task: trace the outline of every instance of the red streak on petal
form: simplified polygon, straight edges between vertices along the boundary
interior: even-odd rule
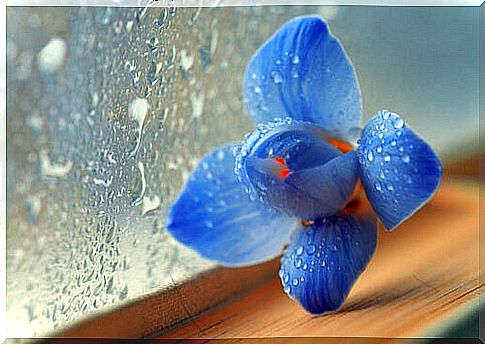
[[[281,157],[277,157],[273,160],[282,166],[282,169],[278,168],[279,174],[279,178],[282,180],[284,180],[289,174],[293,172],[292,170],[287,167],[285,159],[284,159]]]
[[[286,168],[287,169],[282,169],[280,173],[281,173],[282,180],[283,179],[284,179],[291,173],[293,172],[290,169]]]
[[[286,166],[286,163],[284,159],[280,157],[278,157],[274,158],[275,161],[283,166]]]

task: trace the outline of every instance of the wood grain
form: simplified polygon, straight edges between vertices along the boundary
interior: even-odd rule
[[[289,337],[380,337],[396,338],[428,335],[442,324],[459,315],[465,308],[477,305],[481,285],[479,277],[479,210],[479,182],[455,182],[444,182],[432,201],[394,232],[388,233],[380,230],[377,250],[370,264],[358,280],[341,310],[336,313],[320,317],[313,317],[304,312],[300,306],[285,295],[277,276],[245,296],[163,333],[159,338],[228,338]]]

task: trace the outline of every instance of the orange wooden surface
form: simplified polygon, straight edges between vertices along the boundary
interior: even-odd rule
[[[313,317],[303,311],[301,307],[286,296],[276,275],[271,281],[226,305],[212,310],[162,334],[159,338],[217,338],[300,337],[410,337],[431,334],[442,324],[456,317],[466,309],[477,303],[480,287],[479,268],[479,186],[477,182],[447,182],[443,183],[433,200],[393,233],[387,233],[380,229],[378,247],[370,264],[358,280],[341,310],[336,313],[320,317]]]

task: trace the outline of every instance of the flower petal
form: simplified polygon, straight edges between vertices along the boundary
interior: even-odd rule
[[[326,132],[336,138],[347,139],[353,128],[359,126],[361,115],[361,97],[356,75],[351,63],[337,39],[331,35],[324,21],[318,17],[298,17],[284,24],[254,55],[247,68],[244,83],[244,91],[246,107],[249,114],[256,123],[270,121],[277,117],[290,117],[297,120],[315,123],[324,128]]]
[[[300,191],[307,196],[317,200],[319,205],[319,212],[314,213],[312,218],[335,214],[343,209],[353,193],[357,181],[358,173],[358,165],[356,151],[351,151],[343,155],[337,157],[323,165],[295,172],[289,175],[285,182]]]
[[[259,124],[256,131],[250,134],[243,143],[236,151],[236,173],[254,197],[289,216],[294,216],[305,219],[313,219],[320,216],[332,215],[341,209],[338,204],[330,202],[322,202],[322,199],[329,200],[328,194],[317,198],[306,191],[311,187],[307,182],[304,186],[302,178],[295,178],[294,184],[287,182],[295,172],[323,165],[341,155],[340,151],[325,141],[321,128],[309,123],[301,123],[289,120],[278,120],[265,124]],[[308,183],[310,178],[323,185],[330,176],[331,172],[322,174],[321,178],[316,175],[310,176],[311,172],[302,176]],[[321,174],[324,168],[318,170]],[[336,167],[331,165],[332,170]]]
[[[233,172],[234,161],[231,145],[215,150],[204,158],[192,174],[180,197],[172,206],[168,214],[167,223],[168,231],[180,242],[190,247],[206,258],[222,265],[237,266],[253,264],[268,260],[279,255],[294,229],[297,227],[298,221],[283,215],[273,210],[261,203],[250,199],[243,186],[237,179]]]
[[[384,109],[371,119],[365,127],[358,151],[359,161],[359,171],[367,196],[375,211],[387,229],[392,230],[408,218],[428,201],[433,195],[437,189],[440,181],[442,172],[440,160],[429,145],[417,136],[404,122],[401,117]]]
[[[349,215],[336,216],[324,219],[310,227],[304,227],[296,231],[282,259],[282,266],[279,274],[286,293],[301,304],[307,311],[313,314],[320,314],[337,310],[343,303],[355,281],[367,265],[375,250],[377,238],[377,225],[375,216],[369,211],[361,210]]]

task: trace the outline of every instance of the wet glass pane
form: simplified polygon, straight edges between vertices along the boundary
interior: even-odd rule
[[[242,101],[242,80],[245,67],[252,54],[282,23],[297,15],[317,13],[327,19],[334,34],[341,40],[356,68],[362,89],[365,120],[383,107],[402,114],[418,132],[432,144],[445,161],[476,152],[478,133],[478,12],[476,8],[421,8],[270,6],[264,7],[191,8],[26,8],[7,8],[7,337],[28,337],[44,335],[104,309],[115,306],[161,287],[168,287],[213,266],[169,237],[164,226],[166,212],[201,156],[223,143],[239,141],[253,125],[245,114]]]

